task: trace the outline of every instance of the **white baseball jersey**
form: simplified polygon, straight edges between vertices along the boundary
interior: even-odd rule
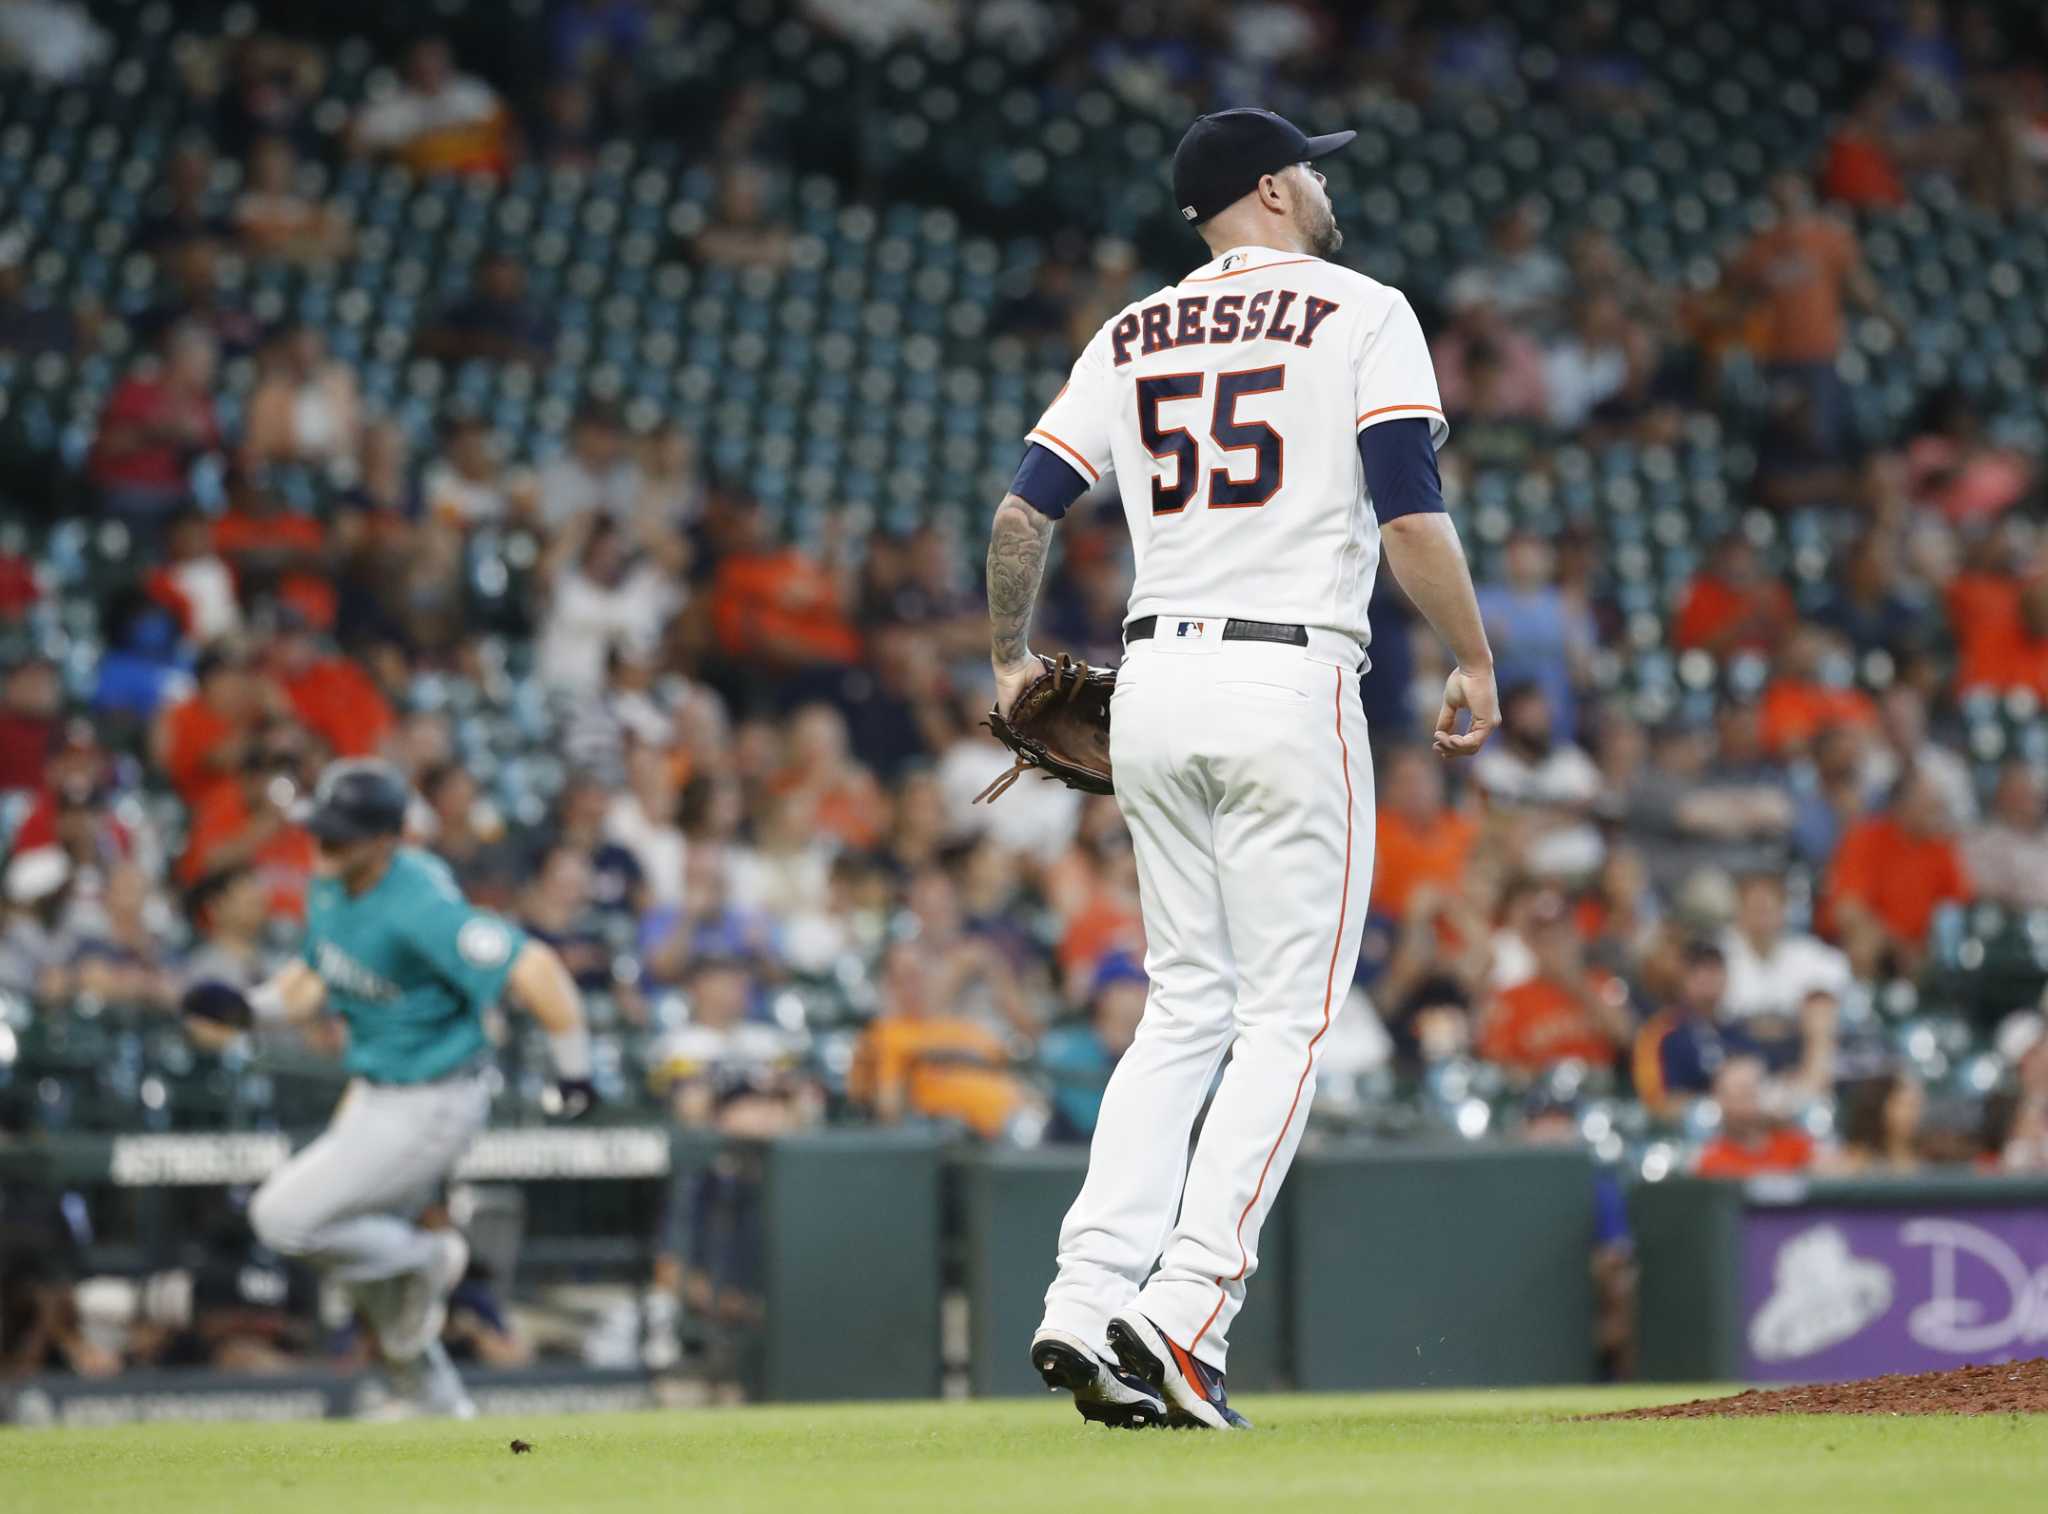
[[[1028,436],[1094,480],[1114,469],[1133,542],[1137,570],[1128,615],[1194,614],[1313,625],[1367,640],[1367,607],[1379,560],[1379,531],[1363,478],[1355,437],[1362,428],[1401,418],[1426,418],[1439,449],[1448,434],[1427,345],[1409,303],[1399,291],[1314,256],[1244,246],[1219,255],[1182,280],[1126,307],[1100,329],[1075,364],[1069,381]]]

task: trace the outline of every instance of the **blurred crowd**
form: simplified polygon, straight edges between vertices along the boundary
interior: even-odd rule
[[[308,157],[339,152],[435,175],[584,160],[644,106],[636,50],[677,8],[626,0],[550,6],[551,73],[521,89],[473,74],[441,38],[415,39],[338,133],[313,130],[324,52],[289,35],[249,31],[183,60],[217,125],[181,148],[132,249],[154,260],[158,288],[81,465],[92,528],[126,531],[135,570],[98,604],[108,650],[89,671],[58,662],[18,634],[49,589],[27,536],[0,555],[0,794],[7,795],[0,989],[47,1017],[102,1004],[166,1013],[193,978],[259,979],[289,951],[317,857],[293,807],[329,758],[381,752],[416,783],[415,840],[447,857],[466,889],[558,947],[611,1025],[656,1044],[650,1089],[681,1123],[755,1139],[835,1118],[948,1121],[986,1141],[1081,1141],[1145,1002],[1144,943],[1129,843],[1113,802],[1027,782],[993,806],[970,802],[1003,761],[979,726],[989,686],[972,498],[953,521],[863,535],[838,519],[795,541],[676,424],[637,428],[601,396],[582,401],[552,453],[513,457],[485,415],[451,410],[425,447],[370,405],[315,323],[258,321],[219,277],[222,258],[329,265],[360,232],[306,187]],[[1975,1010],[1992,1064],[1963,1106],[1936,1098],[1892,1034],[1966,910],[2048,920],[2048,804],[2039,752],[1986,761],[1962,739],[1972,700],[2033,717],[2048,694],[2048,551],[2040,457],[1992,438],[1967,392],[1936,390],[1897,436],[1854,427],[1839,362],[1851,320],[1895,321],[1842,209],[1895,206],[1928,174],[2003,212],[2039,205],[2048,131],[2041,62],[1987,5],[1886,6],[1871,81],[1815,162],[1785,165],[1749,241],[1723,249],[1706,287],[1660,288],[1601,230],[1556,235],[1535,201],[1501,214],[1481,258],[1419,288],[1452,433],[1441,465],[1454,511],[1480,462],[1547,476],[1559,444],[1658,446],[1715,408],[1731,365],[1761,377],[1752,506],[1662,613],[1669,644],[1704,675],[1653,720],[1595,675],[1633,634],[1606,570],[1611,545],[1581,530],[1512,534],[1480,587],[1503,687],[1503,729],[1470,768],[1448,772],[1415,741],[1441,655],[1383,579],[1366,693],[1378,757],[1378,855],[1365,960],[1324,1066],[1319,1112],[1339,1124],[1412,1087],[1473,1135],[1446,1083],[1500,1091],[1513,1128],[1628,1094],[1702,1172],[2048,1167],[2048,1033],[2028,1002]],[[1073,68],[1222,95],[1257,77],[1374,79],[1403,92],[1480,91],[1521,64],[1485,5],[1344,7],[1303,3],[1143,7],[1088,25],[1039,3],[806,3],[812,21],[863,40],[980,30],[1055,38]],[[737,91],[704,136],[721,192],[677,254],[705,265],[771,265],[789,253],[758,99]],[[482,256],[461,299],[419,315],[414,353],[506,365],[544,363],[559,333],[509,244]],[[1114,501],[1098,496],[1063,525],[1037,641],[1114,661],[1130,560]],[[712,1172],[671,1217],[665,1288],[744,1318],[749,1244],[744,1177]],[[1076,248],[995,313],[1000,327],[1082,338],[1147,276],[1077,227]],[[111,317],[26,295],[27,231],[0,236],[0,353],[93,352]],[[555,775],[513,801],[463,753],[460,688],[498,710],[538,702]],[[1597,0],[1560,33],[1558,76],[1617,110],[1653,108]],[[1793,585],[1766,554],[1778,521],[1818,512],[1835,547],[1819,582]],[[827,1054],[785,989],[829,983],[858,1022],[841,1055]],[[27,1295],[8,1301],[44,1357],[67,1352],[64,1319]],[[219,402],[221,364],[250,361],[258,380],[232,415]],[[0,59],[54,69],[22,46],[6,5]],[[505,581],[479,586],[474,546],[487,538]],[[308,509],[286,484],[311,475],[323,505]]]

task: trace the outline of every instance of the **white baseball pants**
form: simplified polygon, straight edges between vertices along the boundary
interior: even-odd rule
[[[250,1201],[249,1219],[260,1241],[281,1255],[306,1258],[347,1284],[371,1283],[419,1270],[434,1254],[433,1239],[411,1222],[462,1157],[489,1116],[491,1087],[481,1075],[464,1075],[416,1086],[378,1086],[359,1080],[351,1084],[325,1132],[269,1176]]]
[[[1317,1055],[1354,974],[1373,868],[1374,791],[1353,644],[1315,631],[1309,648],[1221,639],[1223,620],[1159,617],[1154,638],[1131,643],[1114,692],[1111,742],[1117,797],[1135,843],[1151,991],[1135,1040],[1108,1082],[1083,1187],[1060,1230],[1057,1277],[1047,1294],[1045,1323],[1103,1348],[1108,1317],[1134,1305],[1176,1342],[1218,1370],[1225,1369],[1228,1332],[1258,1261],[1257,1237],[1297,1149],[1314,1091]],[[1191,1159],[1188,1136],[1226,1051],[1230,1056]]]

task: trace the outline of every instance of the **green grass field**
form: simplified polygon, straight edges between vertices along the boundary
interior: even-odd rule
[[[2048,1480],[2048,1422],[2023,1419],[1800,1419],[1577,1424],[1572,1415],[1697,1394],[1635,1390],[1247,1398],[1243,1407],[1262,1428],[1247,1436],[1113,1432],[1086,1426],[1053,1399],[969,1404],[745,1409],[402,1425],[152,1426],[100,1431],[0,1431],[0,1508],[11,1514],[120,1510],[122,1514],[323,1514],[343,1510],[590,1514],[606,1511],[927,1511],[1316,1510],[1594,1514],[1796,1510],[1803,1514],[1949,1509],[1985,1514],[2041,1509]],[[535,1444],[530,1456],[508,1452],[514,1436]]]

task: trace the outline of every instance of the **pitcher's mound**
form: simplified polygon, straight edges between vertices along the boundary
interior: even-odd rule
[[[1858,1381],[1766,1390],[1754,1389],[1729,1397],[1642,1408],[1595,1417],[1622,1420],[1748,1417],[1797,1414],[1903,1415],[2048,1413],[2048,1357],[2023,1362],[1978,1366],[1914,1375],[1891,1375]]]

